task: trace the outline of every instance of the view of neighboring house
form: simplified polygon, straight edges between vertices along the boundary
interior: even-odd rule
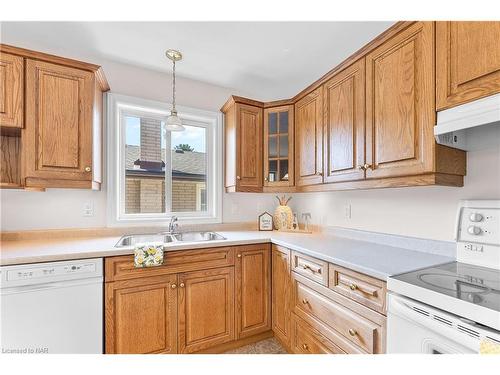
[[[141,135],[140,146],[134,145],[126,145],[126,170],[125,213],[150,213],[165,212],[165,169],[168,162],[165,157],[166,149],[161,147],[160,123],[155,120],[141,119]],[[180,150],[171,150],[172,176],[172,192],[171,203],[173,212],[202,211],[207,210],[206,193],[206,153]]]

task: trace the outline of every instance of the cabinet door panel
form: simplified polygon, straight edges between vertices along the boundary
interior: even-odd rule
[[[323,182],[323,155],[322,96],[322,86],[316,90],[300,100],[295,104],[296,144],[297,160],[296,167],[297,185],[300,186],[316,184]]]
[[[268,245],[257,245],[259,246],[239,247],[237,254],[237,261],[236,265],[237,279],[237,314],[236,318],[237,326],[237,337],[241,338],[267,331],[271,329],[271,310],[270,299],[271,295],[270,282],[270,253]]]
[[[92,107],[94,92],[94,75],[89,72],[39,61],[27,60],[26,65],[26,176],[30,177],[52,179],[63,179],[87,181],[92,180],[91,168],[92,164]]]
[[[364,58],[339,73],[324,85],[324,170],[325,182],[331,182],[364,179],[364,171],[358,167],[364,165],[365,161],[364,151],[365,147],[365,69]]]
[[[0,126],[23,128],[24,79],[24,62],[22,57],[17,56],[4,53],[0,53]]]
[[[176,284],[176,275],[163,276],[162,281],[157,278],[153,279],[141,279],[130,282],[118,282],[106,283],[106,353],[134,354],[157,353],[176,353],[177,347],[177,290],[171,287]]]
[[[468,22],[458,21],[448,22],[437,22],[436,29],[436,35],[437,67],[436,71],[437,87],[437,106],[438,110],[447,108],[500,92],[500,22]]]
[[[247,188],[254,189],[258,189],[262,187],[262,109],[260,108],[241,104],[237,104],[237,115],[238,119],[237,124],[238,130],[237,134],[238,150],[238,162],[237,182],[237,187],[243,189]]]
[[[366,116],[366,159],[370,166],[366,172],[366,178],[390,177],[432,172],[434,167],[434,148],[433,127],[435,123],[434,95],[433,53],[434,49],[433,40],[434,28],[432,22],[418,22],[400,33],[367,55],[366,60],[366,93],[367,97]]]
[[[291,343],[291,294],[292,288],[290,272],[290,258],[291,252],[290,250],[279,246],[273,245],[272,252],[272,328],[275,335],[286,346],[290,347]]]
[[[268,108],[264,109],[264,142],[263,153],[264,161],[263,166],[264,186],[276,187],[277,186],[294,186],[294,142],[293,105]]]
[[[179,274],[179,352],[184,353],[190,353],[204,349],[233,340],[234,336],[234,267],[227,267],[218,269]]]

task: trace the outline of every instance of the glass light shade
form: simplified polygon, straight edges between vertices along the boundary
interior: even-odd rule
[[[173,113],[167,118],[166,123],[166,129],[170,131],[184,131],[185,129],[180,119],[177,115],[177,113]]]

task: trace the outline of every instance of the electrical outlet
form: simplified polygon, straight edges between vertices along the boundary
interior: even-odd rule
[[[88,201],[84,203],[83,208],[83,216],[86,217],[90,217],[94,216],[94,206],[92,201]]]
[[[351,219],[351,205],[349,204],[345,204],[344,207],[344,218],[347,219]]]

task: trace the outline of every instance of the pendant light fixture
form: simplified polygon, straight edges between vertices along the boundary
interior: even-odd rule
[[[170,49],[166,51],[166,55],[173,63],[173,93],[172,108],[170,116],[166,119],[166,129],[170,131],[184,131],[185,129],[180,119],[177,114],[176,107],[176,75],[175,73],[176,61],[180,61],[182,58],[182,54],[176,50]]]

